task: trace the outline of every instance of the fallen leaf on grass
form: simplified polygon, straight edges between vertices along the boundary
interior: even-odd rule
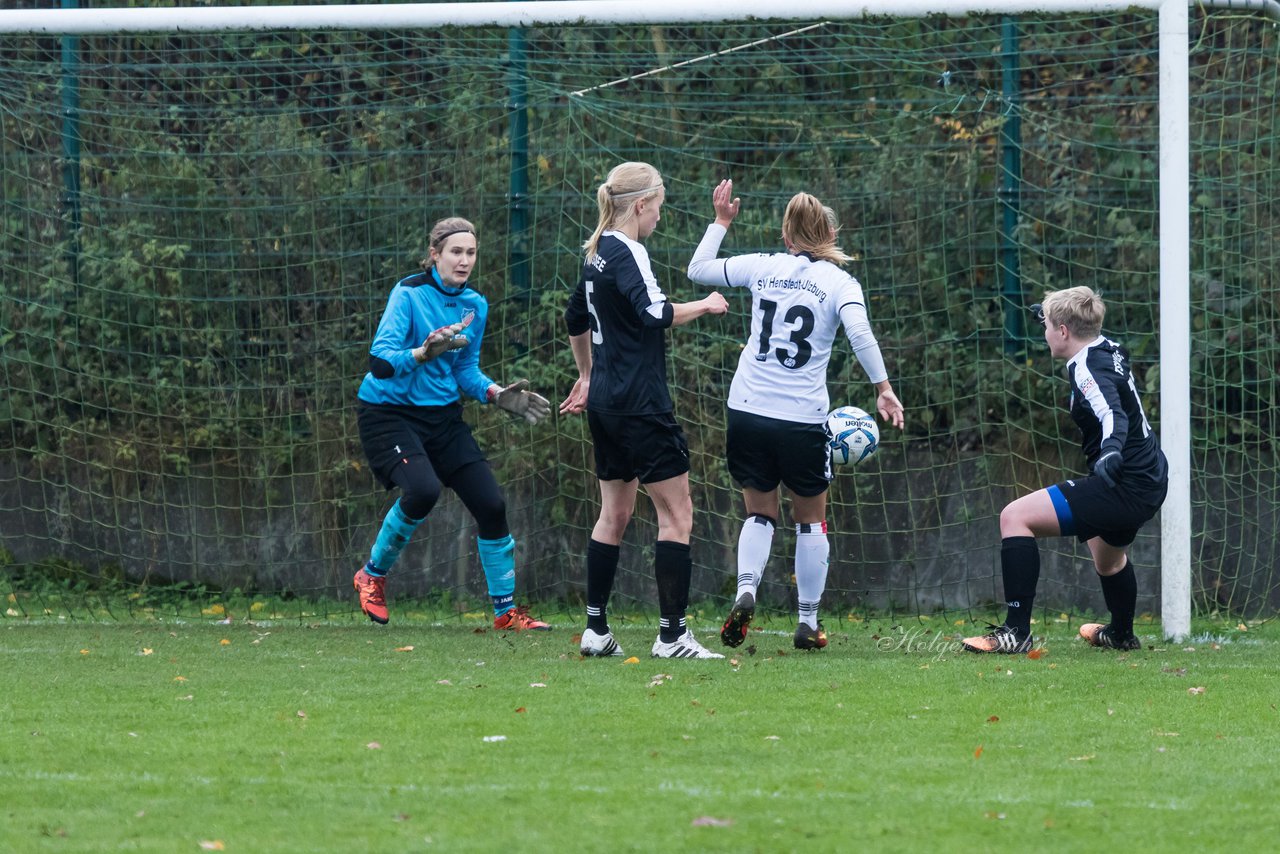
[[[307,717],[306,713],[302,710],[298,710],[296,713],[296,717],[303,719]]]
[[[450,686],[453,684],[449,679],[442,679],[438,680],[436,684]]]
[[[1033,649],[1027,653],[1027,658],[1034,660],[1038,660],[1044,656],[1046,652],[1045,648],[1042,647]]]
[[[514,710],[515,712],[516,713],[525,713],[526,711],[526,707],[520,706],[522,707],[518,707]]]
[[[220,645],[229,645],[231,644],[231,640],[226,638],[224,638],[219,641]]]
[[[987,720],[988,723],[992,723],[999,722],[1000,718],[995,715],[991,715]]]
[[[764,737],[766,741],[767,740],[780,740],[780,737],[776,735],[769,735]]]
[[[692,820],[691,825],[695,827],[728,827],[734,824],[733,819],[723,819],[710,816],[701,816]]]
[[[1068,761],[1089,761],[1093,760],[1096,756],[1096,754],[1088,754],[1084,755],[1072,757],[1068,757]]]
[[[372,750],[377,750],[382,748],[381,744],[375,741],[373,741],[366,744],[366,748]]]
[[[627,665],[636,664],[640,663],[638,657],[632,656],[624,660],[621,664]]]
[[[174,677],[173,681],[178,682],[183,682],[187,681],[186,677],[179,675]]]
[[[222,840],[200,840],[199,845],[202,850],[213,851],[225,851],[225,845]]]
[[[1204,694],[1206,689],[1202,687],[1193,687],[1188,689],[1188,695],[1199,695]]]
[[[415,647],[411,645],[406,646],[398,647],[394,651],[401,652],[413,651]]]
[[[983,745],[978,745],[973,753],[974,758],[977,759],[981,757],[983,753]]]
[[[153,648],[143,648],[140,654],[144,656],[149,656],[153,654]]]

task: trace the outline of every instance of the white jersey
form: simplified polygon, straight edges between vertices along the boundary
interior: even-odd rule
[[[754,254],[716,259],[726,228],[710,224],[690,263],[688,274],[691,280],[703,285],[751,288],[752,298],[751,330],[730,387],[728,408],[776,419],[802,423],[824,423],[830,407],[826,381],[827,367],[838,330],[843,326],[859,360],[873,384],[888,378],[879,349],[870,327],[862,289],[858,281],[834,264],[788,253]]]

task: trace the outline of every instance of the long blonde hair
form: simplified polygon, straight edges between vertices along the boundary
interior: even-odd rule
[[[836,244],[839,226],[833,210],[823,205],[816,197],[800,191],[791,198],[784,213],[782,228],[783,236],[797,253],[803,252],[815,260],[824,260],[841,267],[853,259]]]
[[[616,230],[635,217],[635,201],[653,197],[664,190],[662,177],[656,168],[645,162],[625,162],[614,167],[609,173],[606,181],[598,187],[596,195],[599,212],[598,223],[590,238],[582,245],[588,259],[597,254],[599,239],[605,230]]]

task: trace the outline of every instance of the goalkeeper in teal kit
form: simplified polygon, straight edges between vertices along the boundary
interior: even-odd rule
[[[416,528],[425,520],[446,486],[454,491],[477,522],[479,557],[493,604],[495,629],[544,630],[551,628],[515,605],[515,543],[507,523],[505,498],[463,415],[460,393],[500,408],[535,425],[551,412],[548,400],[528,390],[526,379],[504,387],[479,370],[479,353],[489,308],[485,296],[470,287],[469,278],[476,259],[476,231],[469,221],[455,217],[438,221],[431,231],[429,258],[423,261],[424,271],[404,278],[393,288],[370,350],[369,370],[359,389],[358,421],[360,440],[374,476],[386,489],[400,488],[400,497],[387,512],[365,565],[353,577],[361,609],[372,621],[385,624],[389,618],[385,594],[386,577]]]

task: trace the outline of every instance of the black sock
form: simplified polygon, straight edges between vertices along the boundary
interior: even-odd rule
[[[658,541],[655,546],[655,571],[661,620],[660,625],[660,639],[664,642],[673,642],[683,635],[685,614],[687,610],[692,569],[691,550],[688,544],[666,541]]]
[[[1040,568],[1040,557],[1037,543],[1034,537],[1007,537],[1002,540],[1001,555],[1001,565],[1004,591],[1008,609],[1005,624],[1014,629],[1024,638],[1030,634],[1030,623]]]
[[[608,631],[607,605],[615,578],[620,556],[620,546],[602,543],[591,539],[588,544],[587,555],[587,627],[593,631],[602,634]]]
[[[1136,576],[1131,562],[1126,559],[1126,564],[1119,572],[1109,576],[1099,575],[1105,602],[1111,614],[1111,625],[1117,638],[1123,639],[1132,635],[1137,593]]]

